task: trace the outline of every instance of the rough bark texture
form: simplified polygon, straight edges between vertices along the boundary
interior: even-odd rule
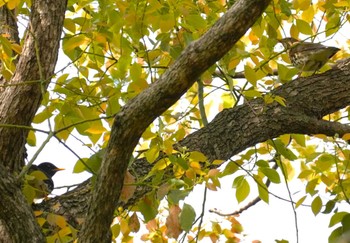
[[[0,165],[0,174],[1,178],[0,183],[0,190],[1,194],[0,201],[0,242],[4,242],[8,243],[13,242],[45,242],[45,238],[43,235],[39,226],[36,222],[33,212],[27,202],[21,190],[20,184],[16,178],[4,167]]]
[[[244,105],[222,111],[209,125],[190,135],[180,142],[179,146],[183,146],[195,151],[200,151],[205,154],[211,159],[220,159],[225,160],[246,148],[275,137],[287,133],[314,134],[325,134],[331,136],[338,134],[341,136],[345,133],[349,132],[349,126],[334,122],[328,122],[320,119],[324,116],[345,107],[350,104],[350,79],[349,77],[350,61],[347,60],[334,67],[334,69],[325,73],[306,78],[300,78],[277,88],[270,94],[280,96],[285,98],[286,108],[276,102],[270,105],[266,105],[261,99],[255,99]]]
[[[116,115],[112,129],[109,143],[97,179],[90,202],[87,217],[80,233],[80,238],[81,242],[109,242],[111,241],[108,231],[113,218],[113,211],[117,205],[129,159],[141,135],[154,119],[161,114],[178,100],[187,89],[191,87],[201,73],[207,69],[229,51],[232,47],[245,33],[254,23],[258,19],[269,3],[269,0],[240,0],[203,36],[198,40],[189,45],[175,62],[164,74],[161,78],[146,90],[132,100]]]
[[[63,23],[66,4],[66,0],[55,1],[49,0],[43,1],[33,1],[30,22],[21,55],[16,66],[16,71],[8,84],[11,84],[0,95],[0,124],[25,125],[29,127],[42,99],[42,95],[45,91],[50,79],[54,72],[58,55],[59,44]],[[19,171],[24,164],[26,138],[28,133],[27,129],[10,128],[0,127],[0,163],[12,171]],[[38,81],[35,83],[31,83],[23,86],[23,82]]]
[[[21,191],[20,180],[15,177],[24,164],[26,138],[28,134],[28,130],[24,130],[17,128],[8,128],[5,124],[30,126],[33,118],[38,109],[44,93],[52,75],[56,64],[66,5],[66,0],[40,0],[32,2],[30,21],[22,52],[19,58],[14,75],[8,82],[9,86],[4,87],[0,94],[0,141],[0,216],[1,230],[4,234],[0,235],[0,239],[9,242],[45,242],[45,239],[38,224],[37,224],[31,209]],[[7,10],[5,5],[0,12],[0,20],[2,21],[1,32],[5,33],[9,32],[8,39],[18,41],[18,33],[14,22],[15,18],[14,12]],[[16,29],[9,31],[5,29],[9,27]],[[30,84],[24,84],[29,81],[37,81]],[[11,237],[11,241],[7,241],[7,236]]]

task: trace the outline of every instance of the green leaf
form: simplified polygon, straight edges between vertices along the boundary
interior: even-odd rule
[[[298,73],[298,70],[296,68],[292,67],[288,67],[284,65],[280,64],[277,65],[279,79],[284,83],[291,80],[296,73]]]
[[[188,196],[189,192],[184,190],[180,190],[176,189],[177,190],[171,190],[169,194],[168,195],[168,199],[170,203],[174,204],[178,204],[180,200],[182,200]]]
[[[244,73],[247,80],[247,81],[253,85],[253,87],[256,87],[257,79],[257,77],[254,69],[247,65],[245,65],[244,68]]]
[[[328,239],[328,242],[331,243],[335,242],[339,242],[339,238],[340,238],[343,232],[343,228],[341,227],[336,228],[335,230],[333,230]]]
[[[98,171],[100,167],[104,154],[105,150],[103,148],[86,160],[85,158],[84,161],[86,163],[84,163],[80,160],[77,161],[74,167],[73,172],[74,173],[80,173],[84,171],[91,172],[89,173],[97,174]]]
[[[259,196],[264,202],[269,203],[269,196],[268,189],[260,177],[261,176],[255,175],[254,176],[254,177],[257,182],[257,184]]]
[[[199,14],[197,15],[192,14],[184,17],[187,22],[187,24],[193,28],[198,29],[202,29],[206,28],[206,22]]]
[[[222,176],[225,176],[230,175],[237,171],[239,168],[237,164],[235,162],[231,161],[226,165],[226,166],[223,172],[222,171]]]
[[[142,73],[142,69],[140,64],[136,63],[134,63],[130,66],[129,73],[130,71],[130,76],[133,81],[136,82],[140,79]]]
[[[327,214],[333,211],[334,208],[336,204],[335,201],[331,200],[330,200],[326,203],[324,211],[321,213]]]
[[[144,199],[139,202],[138,207],[140,211],[144,218],[145,222],[147,222],[153,219],[157,216],[158,212],[158,205],[157,200],[151,199],[150,196],[146,196]]]
[[[191,205],[184,203],[184,205],[182,211],[180,215],[180,222],[181,228],[187,232],[188,232],[191,230],[193,223],[195,220],[196,215],[195,211]]]
[[[303,203],[306,198],[306,196],[304,196],[298,200],[295,205],[295,208],[297,208]]]
[[[345,215],[342,220],[341,222],[343,227],[343,232],[346,233],[344,232],[349,232],[350,228],[350,215],[348,214],[349,215]]]
[[[197,151],[194,151],[190,153],[189,158],[195,161],[202,162],[204,162],[208,160],[206,156],[202,153]]]
[[[306,22],[304,20],[300,19],[296,19],[296,25],[298,29],[300,32],[301,33],[307,35],[312,35],[313,33],[311,26]]]
[[[34,131],[32,130],[30,130],[28,134],[27,140],[27,144],[30,146],[36,146],[36,136]]]
[[[120,233],[120,224],[115,224],[111,226],[111,230],[113,237],[113,238],[117,238]]]
[[[243,92],[244,97],[249,98],[263,97],[262,96],[262,95],[259,91],[253,90],[247,90]]]
[[[301,171],[299,175],[298,176],[299,179],[305,179],[307,178],[314,173],[314,170],[310,170],[306,169],[302,171]]]
[[[150,148],[150,149],[145,152],[145,156],[148,162],[151,163],[152,163],[158,158],[159,154],[160,151],[158,146],[154,145]]]
[[[313,179],[307,183],[305,192],[311,194],[309,195],[314,195],[317,191],[316,192],[315,188],[319,183],[319,182],[318,178],[314,178],[316,179]]]
[[[312,201],[311,206],[312,212],[313,212],[315,216],[319,213],[323,205],[322,206],[322,201],[320,197],[318,196]]]
[[[250,188],[249,184],[243,175],[241,176],[236,177],[233,183],[233,185],[236,189],[236,198],[238,202],[239,203],[246,199],[250,192]]]
[[[290,149],[286,148],[284,144],[280,139],[276,139],[272,144],[274,146],[278,153],[279,153],[286,158],[292,161],[297,159],[298,158]]]
[[[268,167],[260,167],[261,172],[268,177],[269,180],[274,183],[278,184],[282,181],[280,181],[280,177],[276,170],[274,169],[272,169]]]
[[[174,156],[170,155],[169,158],[170,162],[175,165],[179,165],[185,170],[186,170],[190,167],[189,166],[187,162],[184,158],[176,156]]]
[[[80,35],[76,35],[70,38],[66,38],[68,39],[65,41],[63,41],[63,49],[66,53],[71,51],[77,47],[79,47],[83,45],[85,45],[90,41],[85,35],[81,34]],[[68,37],[67,35],[66,37]]]
[[[305,136],[306,135],[300,134],[291,134],[291,136],[295,141],[298,144],[303,147],[306,147]]]
[[[336,162],[334,156],[326,153],[327,154],[322,154],[315,163],[316,165],[316,170],[321,172],[328,171]]]
[[[347,212],[338,212],[334,214],[331,218],[329,225],[329,227],[332,227],[337,224],[341,222],[344,217],[345,216],[350,214]]]

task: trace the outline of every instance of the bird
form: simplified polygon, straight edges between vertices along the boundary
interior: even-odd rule
[[[319,43],[302,42],[294,38],[288,37],[278,41],[284,46],[284,48],[288,51],[289,57],[293,65],[294,66],[301,71],[305,71],[308,72],[312,71],[314,72],[318,71],[321,67],[325,65],[329,59],[335,55],[340,49],[336,47],[329,46],[325,46]]]
[[[28,171],[28,175],[33,177],[31,177],[29,181],[28,179],[28,183],[34,190],[34,198],[37,199],[45,198],[51,193],[54,188],[54,183],[52,179],[53,176],[59,171],[64,170],[63,168],[59,168],[57,167],[53,164],[49,162],[44,162],[38,165],[31,165]]]

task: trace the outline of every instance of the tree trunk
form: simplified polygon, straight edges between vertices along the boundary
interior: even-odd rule
[[[29,129],[23,129],[15,126],[30,126],[33,118],[39,107],[43,96],[54,72],[58,55],[59,44],[67,1],[65,0],[34,0],[32,3],[30,20],[27,33],[24,40],[24,45],[20,56],[16,65],[16,70],[12,77],[9,81],[2,81],[5,87],[0,94],[0,170],[0,221],[5,224],[1,228],[0,232],[7,231],[7,236],[10,236],[13,242],[45,242],[45,239],[29,205],[21,192],[21,178],[16,178],[18,173],[24,164],[26,139],[28,134]],[[8,26],[17,27],[14,23],[14,16],[5,6],[1,10],[0,21],[6,22],[1,27],[1,33],[10,32],[9,38],[16,41],[18,40],[17,28],[12,32],[5,29]]]

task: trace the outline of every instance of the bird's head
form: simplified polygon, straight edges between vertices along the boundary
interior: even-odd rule
[[[46,162],[42,163],[36,166],[42,171],[50,178],[55,175],[56,172],[59,171],[64,170],[63,168],[59,168],[57,167],[53,164],[49,162]]]
[[[285,49],[290,49],[294,44],[295,43],[300,42],[296,39],[291,37],[287,37],[289,38],[285,38],[278,41],[283,45]]]

